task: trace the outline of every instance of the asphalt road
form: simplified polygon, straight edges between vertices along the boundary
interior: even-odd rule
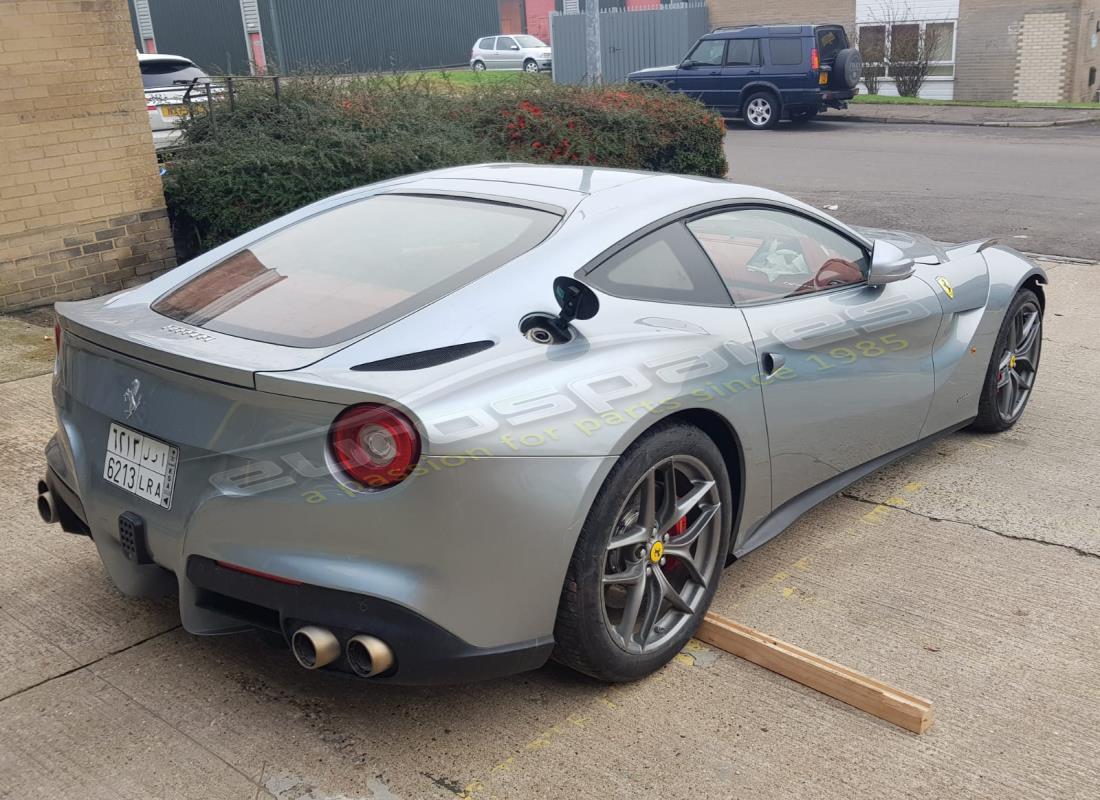
[[[40,523],[31,497],[54,421],[50,398],[51,330],[9,320],[0,335],[0,672],[0,799],[29,800],[152,798],[320,800],[587,797],[874,799],[935,798],[1100,798],[1100,593],[1100,513],[1095,480],[1100,471],[1100,421],[1094,411],[1100,350],[1089,336],[1100,327],[1100,285],[1090,264],[1052,264],[1043,362],[1034,396],[1020,424],[1001,436],[957,433],[855,485],[725,572],[713,606],[720,613],[932,700],[937,722],[919,738],[716,649],[694,643],[656,676],[611,688],[557,667],[478,685],[421,689],[368,685],[340,675],[307,672],[251,635],[199,639],[180,630],[175,600],[152,601],[124,598],[109,584],[91,542]]]
[[[1100,260],[1100,124],[1047,128],[1009,128],[879,124],[828,120],[828,113],[809,125],[793,126],[785,123],[773,131],[751,131],[732,121],[725,141],[731,180],[776,189],[819,207],[837,205],[830,213],[848,223],[916,231],[942,241],[957,242],[1000,236],[1024,251]]]

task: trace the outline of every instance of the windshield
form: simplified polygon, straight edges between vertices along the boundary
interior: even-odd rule
[[[236,336],[295,347],[323,347],[348,340],[394,320],[433,301],[508,262],[541,242],[561,219],[556,214],[530,208],[462,198],[403,195],[378,195],[322,212],[263,239],[188,280],[153,303],[152,310],[186,324]]]
[[[548,47],[545,43],[535,37],[527,35],[518,35],[513,37],[520,46],[522,48],[544,48]]]

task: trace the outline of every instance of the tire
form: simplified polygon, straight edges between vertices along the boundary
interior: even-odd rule
[[[540,71],[539,67],[536,61],[529,59],[524,62],[523,67],[523,71],[528,74],[538,74]]]
[[[857,48],[847,48],[839,52],[834,60],[829,80],[829,86],[834,89],[851,90],[857,86],[862,76],[862,56]]]
[[[478,60],[473,63],[472,68],[474,72],[483,72],[486,70],[486,66],[483,61]]]
[[[1042,306],[1034,291],[1024,289],[1016,294],[1006,312],[993,349],[979,402],[978,414],[970,428],[986,432],[999,432],[1009,429],[1019,420],[1031,396],[1038,370],[1042,338]]]
[[[729,479],[719,447],[702,431],[693,426],[672,422],[657,426],[632,445],[617,461],[591,507],[566,572],[556,621],[554,659],[568,666],[603,681],[619,682],[639,679],[662,667],[680,651],[695,632],[709,606],[726,560],[732,519]],[[680,520],[672,520],[680,512],[665,502],[664,486],[669,484],[669,474],[681,511],[694,496],[696,502]],[[643,525],[647,489],[653,498],[652,528]],[[682,607],[674,607],[669,590],[677,597]],[[652,529],[668,534],[655,539]],[[687,562],[678,553],[689,555]]]
[[[780,113],[779,105],[775,96],[770,92],[761,91],[751,94],[742,107],[742,117],[747,127],[756,130],[772,129],[778,124]]]

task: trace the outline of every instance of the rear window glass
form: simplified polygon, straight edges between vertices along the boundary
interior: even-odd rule
[[[551,232],[561,217],[548,211],[484,201],[431,196],[379,195],[323,212],[265,238],[204,271],[156,301],[152,310],[186,324],[240,337],[296,347],[322,347],[346,341],[396,319],[493,270],[537,245]]]
[[[140,68],[144,89],[165,88],[190,84],[195,79],[208,79],[207,74],[191,62],[185,59],[158,59],[152,60],[140,61]]]
[[[802,63],[802,42],[800,38],[772,38],[769,42],[772,65],[797,65]]]
[[[816,31],[816,37],[819,56],[822,62],[832,62],[839,51],[847,47],[847,38],[843,28],[823,28]]]

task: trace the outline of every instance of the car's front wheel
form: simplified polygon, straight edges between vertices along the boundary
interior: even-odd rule
[[[523,71],[528,74],[537,74],[540,70],[538,65],[536,61],[529,59],[523,64]]]
[[[775,127],[779,120],[779,106],[773,94],[766,92],[759,92],[752,95],[746,100],[742,112],[743,119],[748,127],[754,129],[770,129]]]
[[[690,425],[669,423],[652,430],[623,453],[598,495],[582,530],[566,575],[555,628],[555,659],[601,680],[624,681],[640,678],[663,666],[682,649],[699,625],[713,597],[728,550],[732,515],[728,474],[720,450],[704,432]]]
[[[1033,390],[1037,375],[1042,339],[1042,306],[1037,295],[1026,288],[1016,294],[1005,315],[995,343],[979,403],[978,415],[972,424],[973,429],[990,432],[999,432],[1012,427],[1021,417]]]

